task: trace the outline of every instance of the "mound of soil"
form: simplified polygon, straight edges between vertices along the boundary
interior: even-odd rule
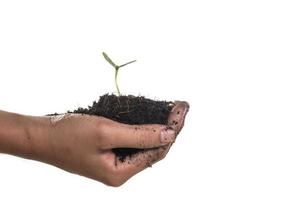
[[[106,94],[102,96],[101,95],[98,101],[94,101],[92,105],[87,108],[80,108],[68,113],[77,113],[101,116],[105,117],[118,122],[132,125],[149,124],[160,124],[167,125],[168,119],[170,112],[174,106],[173,102],[164,101],[157,101],[146,98],[142,96],[131,96],[133,95],[125,96],[118,96],[111,94]],[[126,148],[116,148],[112,150],[120,161],[124,161],[127,156],[131,156],[136,153],[144,149]]]

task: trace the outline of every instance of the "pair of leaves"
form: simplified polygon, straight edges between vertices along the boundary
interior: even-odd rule
[[[116,65],[104,51],[103,53],[102,53],[107,62],[111,64],[115,69],[116,67],[116,71],[117,70],[122,67],[126,65],[130,64],[134,62],[136,62],[136,60],[131,61],[121,65]]]

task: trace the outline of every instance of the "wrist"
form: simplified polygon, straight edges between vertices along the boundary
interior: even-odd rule
[[[47,162],[49,159],[51,154],[51,150],[49,142],[49,133],[51,126],[49,117],[43,117],[27,116],[23,116],[24,118],[24,131],[27,138],[26,138],[28,145],[28,151],[27,158]]]
[[[48,143],[48,135],[50,125],[50,121],[48,117],[38,117],[28,116],[2,111],[0,111],[0,153],[5,153],[26,158],[38,160],[44,160],[49,155],[50,149]]]

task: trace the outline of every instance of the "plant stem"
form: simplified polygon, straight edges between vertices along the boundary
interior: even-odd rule
[[[115,84],[117,91],[118,96],[120,96],[120,91],[118,85],[117,79],[119,68],[115,68]]]

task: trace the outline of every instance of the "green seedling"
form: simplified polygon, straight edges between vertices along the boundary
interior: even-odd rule
[[[119,70],[120,68],[125,66],[134,62],[136,62],[136,60],[131,61],[121,65],[116,65],[108,56],[104,51],[103,53],[102,53],[107,62],[111,64],[114,68],[115,70],[115,74],[114,78],[115,80],[115,84],[117,91],[118,96],[120,96],[120,92],[117,79]]]

